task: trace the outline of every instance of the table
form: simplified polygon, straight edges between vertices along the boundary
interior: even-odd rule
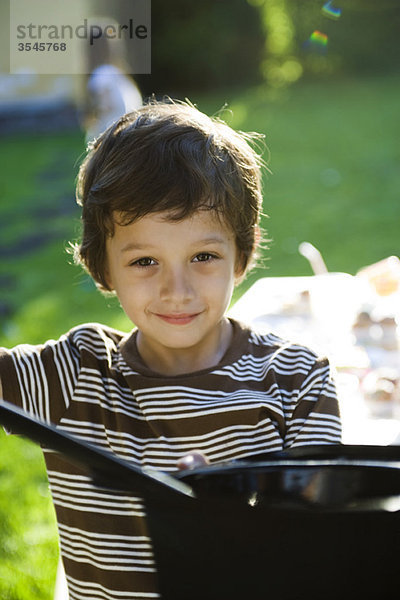
[[[320,354],[327,355],[334,368],[343,423],[343,442],[347,444],[374,444],[379,445],[400,444],[400,401],[394,406],[378,408],[366,399],[364,384],[367,376],[377,369],[388,367],[398,372],[400,382],[400,349],[387,350],[378,344],[371,347],[357,343],[354,326],[356,318],[368,293],[362,280],[346,273],[328,273],[328,274],[306,277],[267,277],[257,280],[229,311],[229,316],[250,325],[262,333],[272,332],[284,338],[299,342],[310,347]]]

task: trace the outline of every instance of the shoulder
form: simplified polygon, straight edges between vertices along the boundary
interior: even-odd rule
[[[117,352],[119,344],[127,334],[99,323],[87,323],[75,327],[61,338],[81,352],[84,351],[98,353],[102,351],[108,353],[106,354]]]
[[[316,366],[320,360],[327,362],[326,359],[320,359],[315,351],[304,345],[283,339],[271,333],[261,333],[242,323],[234,322],[236,332],[231,353],[226,357],[225,364],[218,370],[218,374],[225,374],[236,379],[243,379],[268,380],[272,385],[273,381],[283,381],[304,379]]]
[[[321,358],[315,350],[295,340],[285,339],[271,332],[265,333],[260,332],[253,328],[241,324],[242,331],[247,340],[247,344],[248,350],[255,355],[268,357],[271,360],[279,360],[292,362],[296,362],[300,361],[312,364],[320,360],[326,360],[325,358]]]
[[[24,357],[46,357],[54,354],[61,355],[65,354],[70,355],[82,354],[86,352],[92,353],[99,357],[103,355],[107,355],[112,354],[118,351],[120,341],[126,334],[114,329],[98,323],[88,323],[74,327],[57,339],[50,339],[39,345],[21,344],[11,349],[0,348],[0,359],[7,358],[13,356],[15,360]]]
[[[332,369],[328,358],[309,347],[300,343],[294,341],[286,340],[272,334],[261,335],[253,332],[252,342],[257,346],[266,349],[264,365],[267,365],[266,372],[276,380],[284,389],[302,388],[307,389],[313,386],[317,387],[328,383],[333,377]]]

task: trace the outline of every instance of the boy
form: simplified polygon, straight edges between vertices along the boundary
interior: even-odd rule
[[[82,205],[83,237],[75,255],[103,291],[116,293],[122,306],[136,327],[128,336],[99,324],[79,325],[57,341],[50,341],[40,347],[24,346],[0,353],[0,370],[4,398],[68,432],[96,444],[138,465],[169,471],[175,470],[179,458],[198,449],[213,463],[298,445],[339,442],[341,429],[337,401],[327,362],[305,347],[282,341],[273,335],[259,335],[225,316],[235,284],[244,277],[255,256],[261,207],[260,160],[244,136],[186,104],[153,103],[123,117],[95,141],[79,172],[77,198]],[[71,600],[158,598],[151,542],[146,533],[145,508],[141,499],[95,487],[89,477],[55,453],[44,452],[59,526],[62,553]]]

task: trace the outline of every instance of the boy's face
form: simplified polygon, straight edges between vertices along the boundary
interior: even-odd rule
[[[236,278],[237,251],[233,233],[223,225],[212,211],[199,211],[189,218],[176,222],[167,220],[167,213],[152,213],[128,225],[119,225],[116,218],[114,235],[107,240],[107,270],[110,287],[114,289],[126,314],[138,328],[138,347],[156,355],[175,354],[185,351],[199,359],[197,366],[201,365],[201,356],[211,352],[218,356],[218,346],[221,342],[221,330],[228,324],[224,316],[230,302]]]

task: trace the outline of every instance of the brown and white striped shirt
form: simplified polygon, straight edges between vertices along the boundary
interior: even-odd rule
[[[155,373],[143,364],[136,347],[136,332],[127,335],[98,324],[86,324],[73,329],[57,341],[49,341],[41,346],[22,345],[10,350],[0,350],[0,370],[4,399],[16,404],[32,415],[57,425],[60,429],[109,451],[135,464],[170,472],[175,470],[178,459],[194,449],[203,451],[213,463],[300,445],[340,443],[341,431],[338,404],[328,362],[305,347],[284,341],[271,334],[261,335],[233,320],[234,333],[232,343],[222,360],[214,367],[180,376],[166,376]],[[151,543],[146,530],[145,507],[141,498],[95,486],[89,476],[57,453],[45,450],[45,459],[58,522],[61,548],[71,600],[144,600],[158,597]]]

